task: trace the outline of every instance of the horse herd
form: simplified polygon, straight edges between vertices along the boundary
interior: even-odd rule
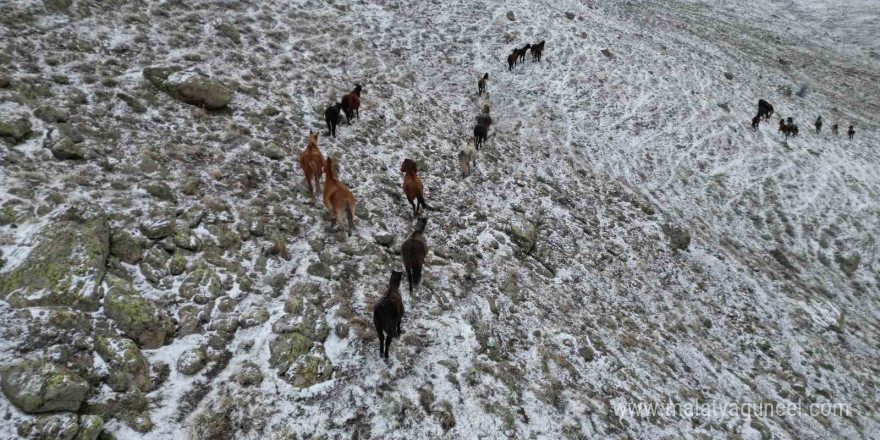
[[[322,191],[324,206],[336,221],[340,231],[351,237],[353,231],[356,200],[347,186],[338,179],[338,164],[336,159],[331,157],[324,158],[318,146],[318,132],[310,131],[305,150],[299,155],[299,165],[303,172],[310,195],[311,204],[315,205],[315,192]],[[414,160],[406,158],[401,165],[400,171],[404,173],[403,190],[417,220],[415,229],[401,247],[401,253],[410,293],[419,285],[422,275],[422,269],[428,250],[428,245],[424,234],[428,219],[420,215],[423,211],[440,211],[426,202],[424,194],[424,185],[418,175],[418,165]],[[391,340],[401,334],[401,323],[405,308],[399,291],[404,272],[393,270],[387,290],[375,305],[373,319],[380,343],[380,357],[387,358]],[[468,176],[476,162],[476,153],[486,142],[492,121],[490,114],[492,106],[488,92],[489,74],[485,73],[478,81],[479,112],[472,135],[459,151],[458,158],[463,176]],[[353,118],[360,118],[359,111],[363,89],[359,83],[351,92],[343,96],[340,102],[332,104],[325,109],[324,115],[329,135],[335,138],[337,127],[341,121],[341,114],[345,115],[347,125],[351,124]],[[534,61],[539,62],[543,52],[545,41],[514,50],[508,58],[511,70],[516,63],[525,61],[526,52],[530,50]],[[321,176],[326,179],[321,189]]]
[[[751,125],[756,132],[760,124],[761,120],[767,120],[774,114],[774,107],[767,101],[763,99],[759,99],[758,104],[758,113],[752,120]],[[778,132],[782,133],[786,138],[790,137],[795,137],[799,135],[799,128],[794,122],[792,116],[784,119],[780,118]],[[820,134],[823,125],[823,121],[821,115],[817,117],[814,123],[816,134]],[[850,124],[847,133],[848,139],[853,139],[855,134],[854,126]],[[838,125],[836,122],[832,124],[831,131],[832,135],[838,136]]]

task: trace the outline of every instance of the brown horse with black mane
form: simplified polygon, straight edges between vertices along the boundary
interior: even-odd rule
[[[349,124],[355,114],[359,120],[359,109],[361,104],[360,97],[362,90],[362,85],[357,84],[355,88],[351,93],[344,95],[341,102],[343,110],[346,116],[346,119]]]
[[[417,173],[418,169],[416,162],[410,159],[405,159],[402,164],[401,171],[405,173],[403,184],[403,189],[407,198],[413,209],[413,217],[417,217],[420,210],[423,206],[427,210],[436,210],[425,202],[424,195],[424,186]]]
[[[478,82],[478,96],[481,96],[486,90],[489,80],[489,75],[490,74],[486,73],[485,74]]]
[[[427,221],[427,217],[420,217],[417,222],[416,228],[409,238],[402,244],[401,252],[404,265],[408,279],[410,293],[412,293],[414,287],[419,285],[422,275],[422,270],[428,249],[427,243],[424,236],[424,232]]]

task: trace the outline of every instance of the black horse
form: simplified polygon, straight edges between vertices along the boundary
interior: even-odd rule
[[[774,111],[774,107],[768,102],[763,99],[759,99],[758,104],[758,115],[762,117],[762,119],[767,119],[773,115]]]
[[[374,308],[373,322],[379,338],[380,346],[380,357],[388,358],[388,352],[392,338],[401,335],[401,324],[402,318],[405,312],[404,305],[399,290],[402,278],[402,272],[398,271],[392,271],[390,283],[388,288],[382,298],[379,299]]]
[[[341,118],[340,111],[343,105],[342,103],[337,103],[337,104],[330,106],[325,110],[324,114],[330,136],[331,134],[335,139],[336,135],[336,128],[339,123]]]

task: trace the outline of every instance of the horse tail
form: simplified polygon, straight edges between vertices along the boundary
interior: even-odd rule
[[[416,194],[416,198],[417,198],[419,203],[428,210],[431,211],[440,211],[437,208],[429,206],[426,202],[421,192],[420,192]]]
[[[354,210],[353,201],[345,200],[344,203],[348,225],[349,225],[348,236],[351,236],[354,225],[353,218]]]

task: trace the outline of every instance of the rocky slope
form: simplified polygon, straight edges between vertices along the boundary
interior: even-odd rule
[[[880,68],[871,22],[834,28],[821,14],[848,9],[835,1],[818,10],[801,2],[506,2],[379,2],[116,1],[51,0],[0,3],[0,171],[0,355],[0,439],[589,438],[872,438],[878,436],[878,218],[877,90]],[[415,222],[400,188],[402,159],[416,159],[432,211],[426,231],[430,250],[422,287],[405,296],[404,335],[392,345],[390,362],[380,360],[371,314]],[[320,130],[319,148],[341,162],[341,177],[357,198],[356,233],[346,239],[322,206],[312,206],[296,160],[310,130]],[[848,414],[637,416],[622,410],[627,403],[704,403],[847,404]],[[489,71],[494,126],[472,176],[460,177],[456,156],[478,113],[477,78]],[[356,85],[364,84],[362,118],[339,127],[337,139],[327,136],[322,110]],[[771,120],[754,133],[748,126],[759,96],[774,102],[779,117],[795,116],[803,136],[783,141]],[[504,57],[513,47],[546,39],[545,60],[507,70]],[[828,121],[821,136],[808,132],[818,113]],[[842,134],[851,122],[857,126],[853,142]],[[828,134],[832,120],[842,125],[840,137]]]

